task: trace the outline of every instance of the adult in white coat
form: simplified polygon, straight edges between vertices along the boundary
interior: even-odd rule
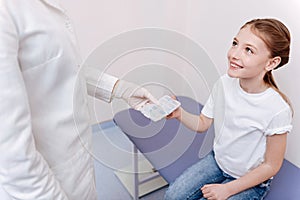
[[[0,0],[0,200],[19,199],[42,200],[92,200],[96,199],[94,176],[93,161],[89,153],[91,146],[91,131],[89,123],[89,116],[87,106],[87,95],[86,85],[80,85],[77,79],[80,61],[77,51],[76,41],[70,22],[64,11],[55,0]],[[140,88],[132,95],[132,89],[135,85],[124,81],[120,81],[116,78],[108,75],[103,75],[97,90],[93,90],[89,83],[88,88],[92,91],[96,91],[98,97],[109,102],[113,96],[125,99],[135,108],[145,101],[155,100],[147,90]],[[79,116],[74,120],[74,115]]]

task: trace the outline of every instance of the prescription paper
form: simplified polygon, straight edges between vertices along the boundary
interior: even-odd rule
[[[155,122],[160,120],[165,117],[171,113],[181,105],[179,101],[172,99],[170,96],[166,95],[157,100],[159,101],[159,104],[147,104],[140,109],[142,110],[140,110],[144,116],[150,119]]]

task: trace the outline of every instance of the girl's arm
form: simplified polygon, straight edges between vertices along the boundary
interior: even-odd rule
[[[225,190],[227,194],[218,195],[225,197],[224,196],[228,197],[255,186],[269,179],[278,173],[281,167],[284,157],[286,147],[287,133],[282,134],[276,134],[271,136],[267,136],[267,144],[265,156],[265,161],[259,166],[248,173],[242,177],[228,183],[224,184]],[[204,186],[202,190],[209,190],[210,184],[206,186]]]
[[[200,115],[195,115],[190,113],[186,111],[181,107],[180,107],[174,111],[174,112],[167,116],[167,119],[175,118],[185,125],[188,128],[194,131],[201,132],[205,132],[211,125],[213,121],[213,119],[207,117],[201,113]]]

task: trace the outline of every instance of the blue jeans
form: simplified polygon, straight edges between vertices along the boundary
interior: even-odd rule
[[[227,183],[236,179],[227,174],[220,169],[217,164],[214,157],[214,152],[211,152],[197,163],[192,166],[186,170],[171,184],[166,192],[165,196],[165,200],[201,200],[205,200],[202,193],[200,188],[207,184],[220,183]],[[263,183],[249,189],[248,189],[228,198],[228,200],[260,200],[264,198],[270,188],[270,184],[271,180],[268,180]]]

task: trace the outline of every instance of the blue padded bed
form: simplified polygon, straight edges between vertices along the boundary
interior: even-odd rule
[[[215,133],[212,127],[205,133],[201,134],[191,131],[174,119],[168,120],[161,120],[157,122],[153,122],[146,118],[139,112],[132,109],[128,109],[115,114],[114,119],[115,124],[124,132],[137,148],[142,153],[165,180],[169,183],[173,182],[184,170],[195,163],[211,150],[213,134]],[[270,200],[300,200],[300,169],[295,166],[287,160],[284,160],[283,166],[278,174],[274,178],[271,190],[265,199]],[[177,97],[183,108],[195,114],[199,114],[202,108],[202,105],[190,98],[181,96],[183,97]]]

